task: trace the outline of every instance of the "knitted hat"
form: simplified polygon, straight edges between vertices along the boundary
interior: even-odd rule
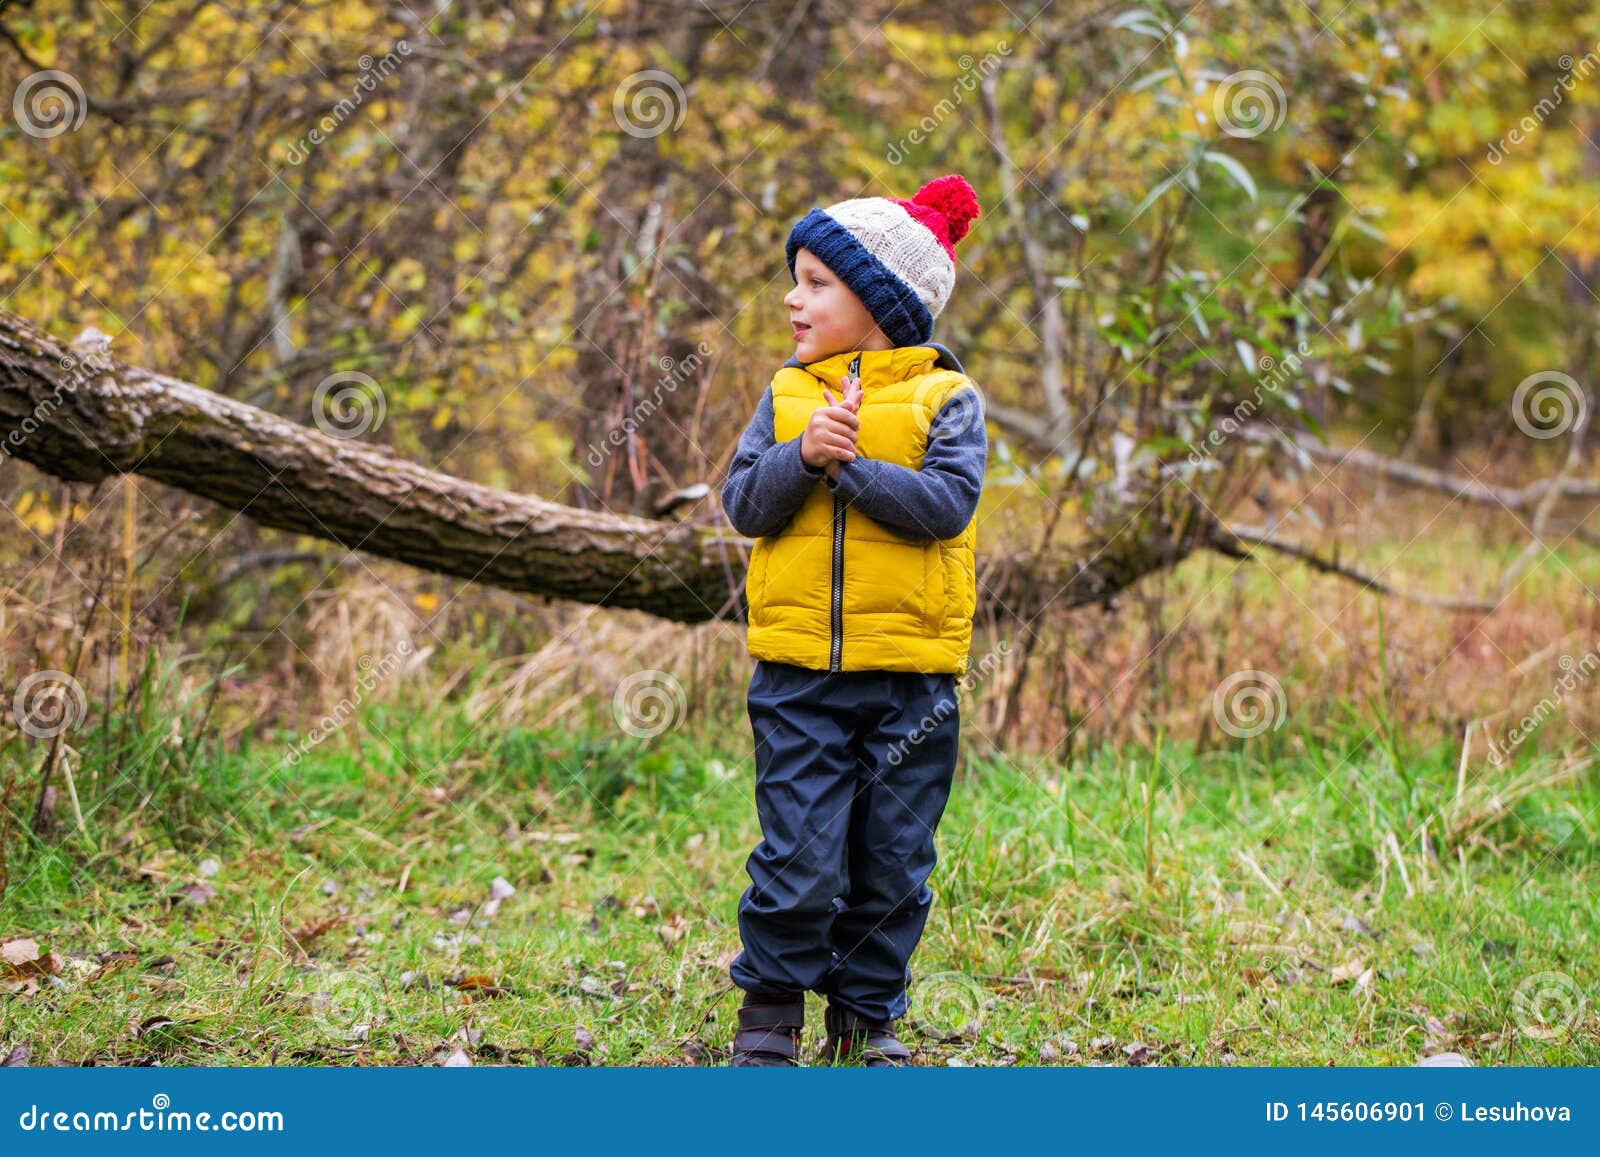
[[[899,347],[930,342],[934,320],[946,305],[955,281],[954,244],[963,237],[980,211],[975,192],[963,176],[941,176],[923,186],[912,199],[870,197],[845,200],[823,209],[815,207],[793,226],[786,243],[786,261],[793,278],[798,249],[805,248],[829,267],[861,300],[887,338]]]

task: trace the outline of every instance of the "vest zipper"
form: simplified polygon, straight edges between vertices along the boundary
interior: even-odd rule
[[[834,494],[831,608],[831,622],[832,630],[830,660],[830,671],[841,670],[843,623],[843,593],[842,588],[844,555],[845,508],[839,496]],[[858,352],[849,364],[847,374],[854,377],[858,372],[862,356]]]

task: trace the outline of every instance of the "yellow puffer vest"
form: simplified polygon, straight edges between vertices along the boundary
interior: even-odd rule
[[[954,538],[913,543],[838,499],[822,477],[780,533],[755,539],[745,586],[749,608],[748,647],[752,657],[825,671],[880,670],[966,674],[976,598],[975,561],[976,515]],[[963,373],[935,367],[939,352],[929,345],[841,353],[806,366],[785,366],[773,378],[774,437],[780,443],[802,435],[814,409],[827,404],[823,388],[842,398],[841,380],[858,357],[862,391],[857,454],[919,470],[932,421],[951,394],[971,384]]]

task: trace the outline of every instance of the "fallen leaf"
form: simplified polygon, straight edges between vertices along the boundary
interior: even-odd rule
[[[37,959],[39,955],[39,947],[37,941],[30,939],[15,939],[0,943],[0,960],[9,965],[19,965]]]
[[[204,880],[199,880],[182,887],[170,895],[174,903],[187,904],[194,906],[200,906],[215,898],[217,894],[216,888]]]
[[[1341,930],[1371,939],[1378,939],[1380,934],[1369,925],[1353,914],[1345,917],[1340,926]]]
[[[335,915],[322,918],[312,918],[290,933],[290,938],[302,949],[308,947],[315,941],[340,924],[344,917]]]
[[[464,1049],[458,1045],[453,1050],[441,1063],[441,1067],[473,1067],[473,1062]]]
[[[0,1067],[27,1067],[30,1056],[30,1051],[26,1045],[18,1045],[12,1049],[0,1063]]]
[[[1360,977],[1367,969],[1364,960],[1358,957],[1335,967],[1330,974],[1330,984],[1337,985],[1347,983]]]
[[[453,985],[470,1000],[482,997],[495,997],[507,995],[509,990],[495,982],[492,977],[480,973],[463,977]]]
[[[172,878],[170,873],[166,869],[174,857],[172,852],[168,850],[160,853],[149,862],[139,865],[135,870],[134,874],[158,881],[164,881]]]
[[[683,939],[687,932],[690,922],[680,913],[676,913],[671,916],[658,928],[658,932],[666,943],[671,944]]]
[[[40,977],[58,974],[62,968],[62,959],[55,953],[41,953],[37,942],[31,938],[12,940],[0,945],[0,960],[5,964],[0,970],[0,980],[9,983],[26,982]]]

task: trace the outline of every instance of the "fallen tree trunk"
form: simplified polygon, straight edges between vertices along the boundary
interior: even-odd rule
[[[518,591],[649,611],[686,622],[709,619],[728,598],[726,578],[703,533],[689,525],[584,511],[449,476],[397,458],[386,448],[306,427],[185,382],[61,345],[11,315],[0,313],[0,420],[6,434],[4,450],[66,480],[94,482],[115,473],[136,473],[212,500],[264,525],[314,536],[433,571]]]
[[[717,516],[715,526],[582,510],[454,477],[397,458],[385,447],[343,438],[87,349],[65,345],[0,309],[0,459],[14,456],[63,479],[93,483],[118,473],[136,473],[216,502],[263,525],[312,536],[440,573],[518,592],[640,610],[684,623],[743,615],[743,572],[750,543]],[[1176,515],[1170,503],[1152,503],[1129,521],[1111,520],[1101,541],[1086,541],[1046,558],[984,557],[978,616],[1028,621],[1042,610],[1104,603],[1148,573],[1174,565],[1209,542],[1215,522],[1194,503]]]

